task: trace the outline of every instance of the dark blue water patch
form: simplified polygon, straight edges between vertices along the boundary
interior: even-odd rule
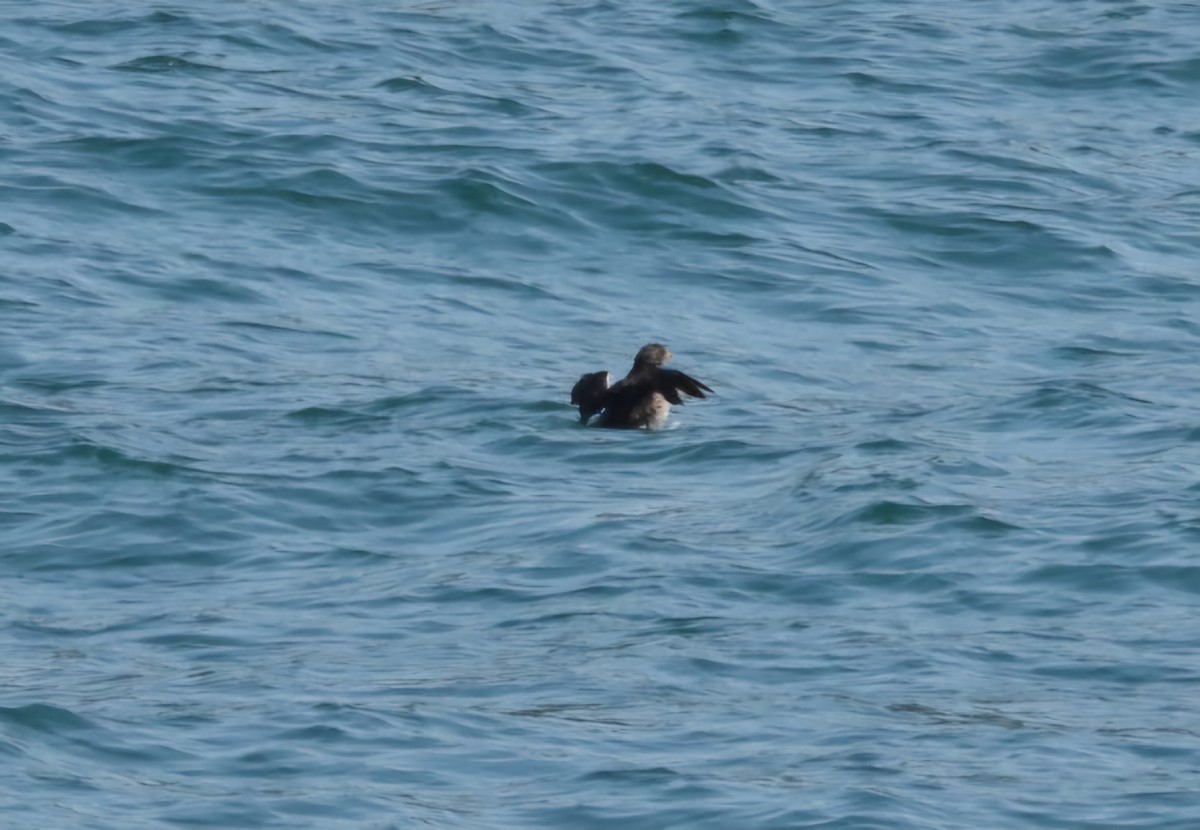
[[[20,22],[30,25],[43,26],[61,34],[85,37],[101,37],[118,35],[144,27],[169,26],[175,24],[185,25],[192,22],[192,18],[182,14],[160,10],[138,17],[111,17],[73,20],[68,22],[50,22],[35,18],[30,18]]]
[[[0,708],[0,715],[7,723],[33,731],[47,733],[57,733],[91,729],[95,726],[87,720],[68,710],[44,704],[31,704],[26,706],[11,708]]]
[[[1023,577],[1026,582],[1042,585],[1049,583],[1067,583],[1079,592],[1110,592],[1126,595],[1137,590],[1137,584],[1140,578],[1139,569],[1097,564],[1086,565],[1048,565],[1037,569]]]
[[[180,72],[200,72],[206,70],[218,70],[218,67],[188,60],[182,57],[170,55],[149,55],[115,65],[109,68],[120,71],[155,73]]]
[[[1089,244],[1065,238],[1040,223],[1021,219],[1001,219],[968,213],[929,213],[923,210],[911,212],[889,211],[883,215],[892,226],[911,234],[927,235],[930,239],[925,249],[931,257],[945,265],[967,265],[979,268],[984,267],[1029,274],[1059,271],[1064,268],[1092,268],[1100,261],[1117,257],[1107,246]]]
[[[189,136],[147,136],[137,137],[96,135],[65,140],[61,142],[65,152],[96,157],[98,164],[105,160],[110,164],[116,157],[133,169],[172,170],[200,163],[214,154],[215,145]]]
[[[375,86],[392,93],[410,93],[451,107],[457,105],[474,111],[513,118],[526,118],[550,115],[548,111],[529,102],[499,95],[490,95],[468,89],[444,88],[433,82],[421,77],[406,77],[400,76],[378,82]],[[433,108],[431,112],[446,111]]]
[[[726,217],[730,219],[747,219],[759,214],[756,209],[740,204],[711,179],[677,171],[662,165],[652,164],[619,165],[594,163],[557,163],[542,166],[536,171],[542,181],[557,195],[556,201],[579,219],[603,228],[647,229],[655,227],[682,231],[691,224],[684,219],[691,215]]]
[[[201,25],[222,42],[236,48],[241,55],[269,57],[273,52],[284,55],[316,52],[338,53],[344,49],[362,48],[367,44],[341,40],[335,36],[322,34],[315,31],[306,32],[281,20],[241,20],[236,27],[214,25],[208,21]]]
[[[1188,593],[1200,593],[1200,572],[1189,566],[1180,565],[1174,566],[1163,565],[1143,567],[1142,572],[1143,577],[1167,588]]]
[[[1133,662],[1106,663],[1099,660],[1073,663],[1042,666],[1034,669],[1033,674],[1069,681],[1086,682],[1102,686],[1132,686],[1163,683],[1184,684],[1194,683],[1197,678],[1195,672],[1187,669]]]
[[[101,222],[106,216],[131,214],[143,217],[152,216],[160,212],[152,207],[129,201],[103,187],[63,180],[47,175],[32,174],[11,178],[0,190],[16,200],[45,207],[53,206],[61,210],[70,210],[79,215],[83,222]]]
[[[1157,89],[1165,86],[1152,67],[1135,59],[1134,53],[1105,46],[1090,45],[1086,46],[1055,46],[1031,57],[1029,64],[1038,68],[1015,74],[1012,79],[1024,85],[1044,87],[1057,90],[1110,90],[1114,88],[1145,89]]]
[[[416,76],[410,77],[398,76],[378,82],[376,86],[394,92],[406,92],[413,91],[426,94],[438,95],[445,92],[435,84]]]

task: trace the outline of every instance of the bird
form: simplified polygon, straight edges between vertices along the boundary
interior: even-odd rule
[[[625,378],[610,386],[610,372],[600,371],[583,374],[572,388],[571,404],[579,407],[581,425],[586,425],[593,416],[600,414],[595,425],[601,427],[631,429],[641,428],[656,429],[665,425],[672,404],[683,404],[681,394],[696,398],[706,398],[705,392],[715,394],[711,388],[681,371],[661,368],[673,355],[663,344],[649,343],[638,351],[631,369]]]

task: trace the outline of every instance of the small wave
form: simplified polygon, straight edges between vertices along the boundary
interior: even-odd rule
[[[442,94],[444,90],[432,83],[422,78],[415,76],[398,76],[378,82],[376,87],[395,92],[404,92],[415,91],[432,94]]]
[[[56,32],[67,35],[89,37],[114,37],[150,27],[158,27],[178,25],[185,26],[191,22],[190,18],[180,13],[160,10],[140,16],[96,18],[49,24],[48,28]]]
[[[68,709],[52,705],[36,703],[18,707],[0,707],[0,719],[7,723],[12,727],[19,727],[43,733],[60,734],[92,729],[96,726],[89,720]]]
[[[109,68],[120,71],[155,73],[213,71],[222,71],[221,67],[190,61],[181,57],[170,55],[149,55],[113,65]]]

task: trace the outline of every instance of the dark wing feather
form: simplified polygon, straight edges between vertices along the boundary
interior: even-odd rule
[[[697,398],[706,398],[705,391],[715,394],[712,389],[703,383],[678,370],[660,369],[658,379],[657,390],[669,403],[677,405],[683,403],[679,393],[681,392],[689,396]]]
[[[582,422],[586,423],[590,417],[607,406],[609,373],[604,371],[583,374],[573,388],[571,394],[571,404],[579,407]]]
[[[572,389],[571,402],[574,405],[584,404],[589,405],[597,403],[603,398],[608,386],[607,380],[609,372],[603,371],[583,374]]]

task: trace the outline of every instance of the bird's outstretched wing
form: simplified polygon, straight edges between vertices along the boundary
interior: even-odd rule
[[[697,398],[706,398],[705,392],[715,394],[712,389],[703,383],[678,370],[660,369],[657,374],[655,386],[657,391],[671,404],[679,405],[683,403],[680,393]]]
[[[578,406],[580,410],[581,422],[586,424],[590,417],[606,407],[609,387],[609,373],[605,370],[582,375],[571,391],[571,404]]]

